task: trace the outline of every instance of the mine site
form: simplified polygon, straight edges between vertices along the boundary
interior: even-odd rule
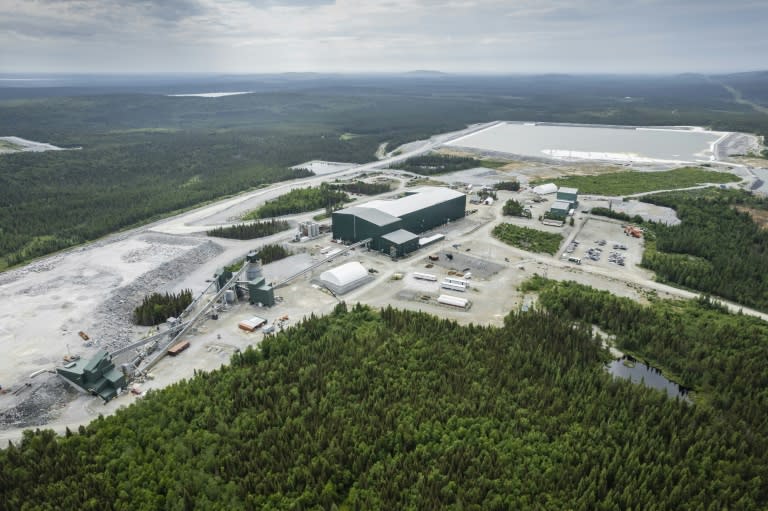
[[[645,239],[642,231],[628,222],[589,213],[597,207],[671,225],[680,222],[672,209],[641,202],[641,196],[587,193],[546,182],[562,176],[594,175],[631,169],[653,172],[684,164],[709,168],[736,176],[732,183],[699,185],[759,190],[761,170],[730,157],[760,147],[756,136],[737,133],[711,132],[697,128],[661,129],[594,128],[496,121],[402,146],[369,163],[307,162],[315,177],[274,184],[50,256],[0,274],[0,345],[5,356],[0,361],[0,439],[16,440],[24,428],[49,427],[61,433],[129,405],[147,393],[192,376],[196,370],[213,370],[228,362],[231,355],[310,316],[329,313],[340,301],[425,311],[463,323],[501,325],[507,312],[535,307],[535,295],[519,291],[519,285],[535,274],[558,280],[572,280],[642,301],[648,296],[693,297],[694,293],[658,283],[651,272],[641,267]],[[207,235],[208,231],[246,222],[244,215],[292,191],[326,183],[388,183],[390,191],[376,196],[351,194],[353,200],[329,215],[319,211],[281,216],[289,228],[257,239],[239,240]],[[495,165],[427,176],[393,168],[410,157],[434,152],[438,154],[471,155],[494,159]],[[133,311],[150,293],[176,293],[190,289],[194,300],[180,315],[155,326],[136,326]],[[552,251],[530,250],[503,242],[496,230],[502,223],[536,230],[556,240]],[[280,245],[291,255],[263,265],[258,253],[265,245]],[[511,198],[523,206],[518,216],[505,215],[503,208]],[[503,185],[518,182],[518,191]]]

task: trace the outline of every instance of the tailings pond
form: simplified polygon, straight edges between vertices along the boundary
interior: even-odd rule
[[[692,402],[688,396],[688,389],[664,377],[660,370],[646,365],[631,358],[626,357],[621,359],[612,361],[607,367],[608,372],[616,377],[627,379],[634,383],[640,383],[647,387],[665,391],[669,397],[675,398],[679,398],[687,402]]]
[[[643,163],[664,162],[669,163],[702,162],[716,160],[717,142],[726,137],[729,133],[708,131],[701,128],[655,128],[615,126],[562,125],[507,122],[499,124],[455,140],[446,145],[458,148],[465,148],[494,153],[504,153],[517,156],[561,160],[595,160]]]

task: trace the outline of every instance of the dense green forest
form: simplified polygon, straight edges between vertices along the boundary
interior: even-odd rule
[[[153,293],[145,297],[142,302],[134,311],[134,322],[139,325],[146,326],[151,326],[164,322],[170,317],[177,317],[192,303],[193,299],[192,290],[183,290],[178,293]]]
[[[656,239],[647,240],[642,265],[656,272],[660,280],[676,284],[722,297],[753,308],[768,311],[768,232],[755,222],[747,211],[738,211],[735,206],[751,207],[763,210],[768,209],[768,201],[754,197],[743,191],[711,190],[666,193],[644,197],[644,201],[675,209],[682,223],[675,226],[656,224],[651,227]]]
[[[462,128],[471,123],[500,119],[644,125],[702,125],[723,130],[741,130],[768,135],[768,117],[736,102],[719,83],[701,75],[639,77],[550,75],[538,76],[444,76],[429,78],[394,76],[278,76],[187,80],[116,80],[90,76],[66,80],[67,86],[27,87],[0,84],[0,132],[78,150],[0,155],[0,269],[201,203],[273,182],[307,175],[288,168],[311,159],[364,162],[372,160],[378,144],[387,140],[391,146]],[[766,88],[764,75],[718,77],[753,95]],[[254,93],[219,98],[167,97],[172,92],[234,90],[254,90]],[[625,102],[627,94],[637,101]]]
[[[634,171],[618,172],[597,175],[571,176],[562,177],[552,180],[559,187],[565,186],[577,188],[580,194],[622,195],[660,190],[683,188],[709,183],[722,183],[737,182],[742,180],[733,174],[692,167],[684,167],[667,171],[651,172]]]
[[[761,509],[768,505],[765,386],[747,376],[726,379],[727,366],[695,378],[713,380],[712,404],[688,404],[667,398],[664,393],[612,378],[602,367],[607,358],[587,324],[573,321],[558,303],[587,302],[595,313],[589,318],[623,334],[634,328],[660,337],[677,325],[698,341],[701,357],[760,365],[765,358],[765,327],[740,316],[727,317],[702,305],[670,305],[661,316],[591,291],[568,290],[541,297],[555,312],[533,311],[509,314],[501,328],[462,325],[422,313],[339,305],[330,317],[312,317],[233,357],[231,365],[151,393],[135,404],[59,438],[49,431],[26,432],[21,443],[0,451],[0,501],[5,509],[112,509],[427,509],[502,510],[513,509],[642,510]],[[716,343],[744,325],[749,328],[737,338],[760,359],[735,358]],[[680,355],[681,371],[694,373],[700,362]],[[703,316],[689,325],[683,317],[692,311]],[[671,347],[683,353],[687,340]],[[713,337],[712,323],[725,329]],[[650,352],[658,345],[649,341],[645,349]]]
[[[262,264],[267,264],[287,257],[293,254],[292,252],[284,246],[280,244],[268,244],[263,246],[258,250],[257,255]]]
[[[494,227],[492,231],[493,236],[508,244],[527,251],[555,254],[563,240],[562,234],[547,232],[532,228],[517,226],[513,224],[506,223],[502,223]]]
[[[311,187],[295,189],[272,200],[267,202],[259,208],[246,214],[243,219],[267,218],[312,211],[323,208],[329,213],[344,203],[353,200],[344,192],[336,189],[333,185],[323,183],[318,187]]]
[[[520,191],[520,185],[519,181],[515,180],[509,181],[501,181],[495,184],[494,187],[497,190]]]
[[[411,172],[422,175],[432,175],[457,171],[479,167],[483,166],[483,161],[472,157],[464,157],[433,153],[425,155],[412,157],[400,163],[393,165],[394,168]]]
[[[226,227],[220,227],[207,231],[208,236],[243,240],[254,239],[267,236],[272,235],[290,228],[290,224],[283,220],[272,219],[268,221],[244,223]]]
[[[330,186],[348,193],[367,195],[375,195],[385,193],[391,190],[391,182],[379,183],[371,183],[358,180],[350,183],[334,184]]]
[[[768,368],[764,362],[768,356],[768,324],[758,318],[742,315],[730,314],[706,297],[696,301],[677,301],[655,300],[649,305],[641,305],[633,300],[571,282],[555,282],[538,278],[534,284],[540,293],[539,301],[548,311],[590,324],[598,325],[607,332],[615,335],[618,347],[649,361],[655,366],[664,368],[679,383],[694,390],[696,403],[710,405],[725,416],[728,422],[744,432],[755,432],[762,443],[768,443]],[[768,469],[767,458],[763,460],[762,470]]]

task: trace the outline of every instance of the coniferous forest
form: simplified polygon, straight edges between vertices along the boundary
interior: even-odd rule
[[[768,201],[751,196],[745,192],[725,190],[704,190],[693,192],[674,192],[643,197],[645,202],[674,208],[682,223],[673,227],[661,224],[651,226],[656,238],[647,243],[642,262],[645,267],[655,271],[660,280],[669,282],[728,299],[752,308],[768,311],[768,232],[753,220],[748,209],[768,210]]]
[[[387,182],[381,183],[371,183],[358,180],[348,183],[336,184],[330,185],[334,188],[350,193],[366,195],[375,195],[388,192],[391,188],[391,183]]]
[[[164,322],[170,317],[179,316],[193,301],[192,291],[187,289],[177,293],[153,293],[145,297],[142,302],[134,311],[134,322],[139,325],[146,326],[152,326]]]
[[[451,172],[479,167],[483,165],[483,161],[470,157],[464,157],[432,153],[430,154],[409,158],[403,162],[396,165],[395,168],[422,175],[432,175]]]
[[[337,189],[332,185],[324,182],[318,187],[311,187],[295,189],[273,200],[267,202],[259,208],[245,215],[244,219],[268,218],[316,210],[325,207],[327,213],[352,200],[345,192]]]
[[[261,247],[258,251],[257,256],[262,264],[267,264],[287,257],[293,254],[292,252],[284,246],[280,244],[269,244]]]
[[[764,509],[768,503],[768,409],[765,396],[764,364],[743,380],[728,378],[733,364],[749,362],[731,350],[737,344],[760,365],[766,356],[766,325],[742,316],[728,315],[706,303],[665,303],[642,306],[568,283],[549,288],[545,280],[536,285],[548,310],[510,313],[501,327],[464,326],[423,313],[340,305],[328,317],[312,317],[233,357],[231,365],[151,393],[137,403],[59,438],[49,431],[26,432],[22,442],[0,451],[0,503],[4,509],[354,509],[432,509],[505,510],[510,509],[641,510]],[[693,404],[668,398],[664,393],[611,377],[603,368],[608,357],[588,324],[572,318],[583,316],[649,356],[675,354],[674,367],[698,390]],[[678,343],[666,337],[679,327],[685,337]],[[695,342],[694,356],[685,356]]]
[[[238,224],[226,227],[220,227],[207,231],[207,236],[226,238],[245,240],[258,238],[272,235],[290,228],[290,224],[283,220],[272,219],[268,221],[260,221],[249,223]]]

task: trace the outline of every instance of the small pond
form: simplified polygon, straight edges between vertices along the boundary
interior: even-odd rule
[[[620,359],[615,360],[608,364],[607,369],[613,376],[628,379],[634,383],[641,383],[647,387],[666,391],[669,397],[676,397],[688,402],[691,402],[688,394],[690,390],[664,377],[660,370],[642,363],[629,356],[625,356]]]

